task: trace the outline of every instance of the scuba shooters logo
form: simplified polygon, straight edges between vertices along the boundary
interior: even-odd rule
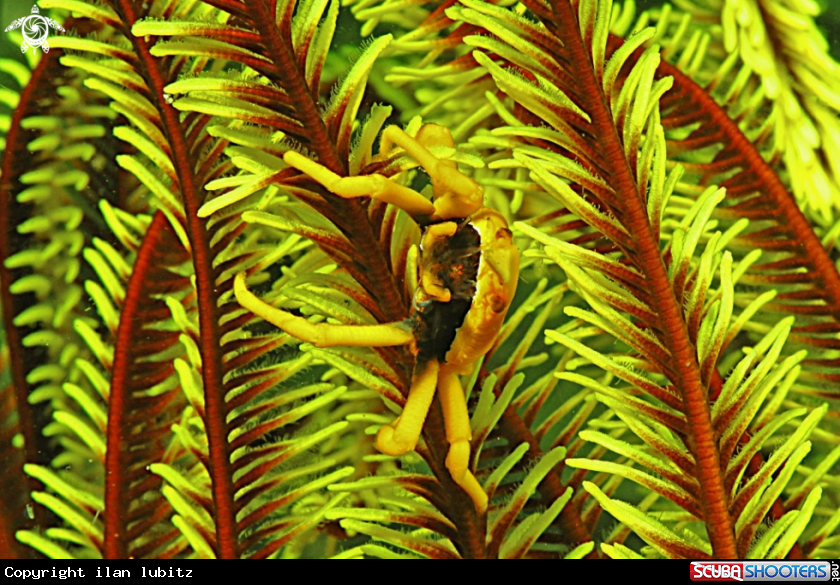
[[[37,52],[37,48],[41,48],[45,53],[49,52],[49,45],[47,42],[50,27],[60,32],[64,32],[66,30],[55,21],[39,14],[39,9],[37,5],[33,5],[30,16],[20,18],[12,22],[4,31],[8,32],[22,27],[23,41],[21,45],[21,50],[24,54],[30,46],[33,48],[33,52]]]
[[[781,582],[840,581],[840,564],[836,561],[692,561],[690,568],[690,577],[692,581],[770,581]]]

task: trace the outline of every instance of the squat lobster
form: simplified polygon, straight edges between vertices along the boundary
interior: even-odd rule
[[[409,214],[422,229],[418,281],[411,318],[402,322],[367,326],[316,324],[265,303],[246,289],[244,272],[237,275],[233,287],[238,303],[291,335],[319,347],[338,346],[376,347],[410,345],[416,360],[409,395],[401,415],[391,424],[379,429],[375,446],[386,455],[401,455],[415,448],[436,390],[440,393],[449,450],[445,463],[454,481],[470,496],[478,513],[485,513],[488,503],[487,495],[469,468],[471,431],[467,406],[459,375],[467,375],[495,343],[517,286],[520,258],[503,215],[483,205],[483,187],[457,169],[456,162],[438,159],[427,148],[437,146],[455,147],[448,128],[426,123],[413,138],[395,125],[384,129],[380,144],[380,156],[387,156],[395,145],[403,149],[429,173],[433,187],[434,201],[379,174],[343,177],[292,150],[284,154],[284,161],[320,183],[331,192],[343,198],[369,197],[393,204]]]

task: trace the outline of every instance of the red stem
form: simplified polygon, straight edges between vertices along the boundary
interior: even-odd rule
[[[194,175],[195,162],[192,157],[179,118],[179,112],[164,101],[164,88],[169,82],[168,74],[161,71],[162,62],[151,55],[150,50],[153,40],[135,36],[129,31],[140,17],[131,0],[114,0],[115,8],[121,16],[126,28],[124,34],[132,43],[138,58],[138,66],[149,88],[149,98],[156,106],[161,118],[161,126],[169,144],[185,210],[187,235],[192,249],[199,317],[199,335],[198,344],[202,362],[201,370],[205,399],[205,423],[209,451],[208,470],[211,477],[216,535],[216,553],[219,558],[239,558],[239,548],[228,437],[227,412],[223,379],[225,368],[220,344],[221,330],[219,323],[221,312],[219,307],[210,238],[203,219],[198,217],[197,212],[203,202],[203,181]]]
[[[799,248],[795,250],[797,257],[806,257],[811,269],[809,277],[816,289],[823,293],[823,298],[829,306],[830,313],[835,320],[840,320],[840,274],[812,228],[793,198],[777,175],[736,124],[705,90],[671,64],[662,62],[657,70],[661,76],[674,76],[674,89],[688,94],[698,105],[698,109],[708,114],[712,125],[717,128],[727,149],[741,154],[741,159],[762,183],[756,189],[761,191],[763,199],[768,200],[766,205],[767,213],[792,234]]]
[[[104,559],[129,559],[131,538],[129,529],[131,504],[146,491],[153,489],[146,481],[135,481],[139,468],[159,460],[155,455],[163,456],[163,446],[154,441],[138,439],[135,428],[142,424],[145,432],[154,431],[153,423],[143,417],[158,418],[161,410],[170,405],[166,394],[156,396],[157,412],[150,412],[148,397],[136,399],[135,390],[144,390],[150,375],[158,377],[161,367],[137,360],[178,342],[176,332],[143,332],[150,320],[155,322],[155,314],[168,313],[166,306],[153,298],[161,282],[167,281],[166,266],[161,264],[161,258],[180,244],[164,213],[157,212],[147,231],[137,256],[127,288],[116,337],[110,389],[105,466]],[[157,476],[149,476],[155,486],[162,482]],[[137,485],[142,486],[137,494]]]
[[[31,364],[32,351],[24,348],[20,331],[13,321],[21,302],[12,295],[10,288],[15,277],[10,269],[6,267],[5,261],[17,251],[13,249],[12,235],[17,230],[13,222],[20,217],[15,208],[15,196],[23,187],[18,180],[22,173],[33,168],[31,154],[26,148],[26,144],[33,139],[32,133],[21,127],[21,121],[35,113],[33,109],[40,99],[39,95],[54,73],[49,71],[57,65],[63,51],[56,51],[44,56],[32,73],[30,80],[21,92],[19,105],[12,114],[9,131],[6,136],[6,146],[0,170],[0,310],[9,356],[9,364],[18,417],[17,428],[24,438],[23,461],[47,465],[51,453],[36,431],[35,416],[28,401],[30,389],[27,379],[27,364]],[[18,521],[26,518],[16,509],[11,516],[17,521],[8,527],[13,535],[13,531],[32,523]],[[39,481],[29,478],[25,490],[30,492],[43,490],[43,485]],[[43,508],[35,505],[35,524],[43,525]],[[8,546],[18,549],[17,543],[13,538]],[[21,479],[25,476],[21,467],[19,472]],[[13,502],[11,498],[3,497],[4,501]]]
[[[307,146],[317,153],[319,162],[337,174],[348,176],[347,161],[339,156],[337,147],[322,118],[319,104],[315,102],[298,65],[289,40],[282,37],[276,25],[273,9],[275,2],[260,0],[248,3],[251,19],[265,45],[267,55],[275,66],[274,81],[285,89],[295,108],[296,115],[303,123],[308,140]],[[407,310],[378,238],[367,214],[367,206],[359,200],[345,201],[329,195],[325,198],[331,212],[328,218],[336,224],[354,245],[363,264],[344,266],[379,304],[383,321],[395,321],[404,319],[407,315]]]
[[[621,207],[622,221],[633,239],[629,243],[633,262],[645,275],[651,295],[651,307],[659,318],[660,338],[670,352],[671,378],[682,397],[689,434],[689,446],[695,458],[705,521],[715,558],[737,558],[734,524],[728,512],[729,499],[725,489],[709,406],[696,358],[683,317],[681,307],[674,294],[660,251],[659,242],[652,232],[646,208],[639,194],[632,169],[624,154],[624,148],[601,85],[595,75],[589,52],[584,45],[577,24],[577,15],[568,1],[553,3],[553,19],[547,24],[563,42],[567,59],[576,74],[580,94],[590,97],[588,111],[592,118],[593,134],[598,137],[604,168],[616,193],[615,204]]]

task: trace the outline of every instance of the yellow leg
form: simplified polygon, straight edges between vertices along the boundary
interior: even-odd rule
[[[488,498],[486,493],[470,470],[471,430],[470,421],[463,389],[456,369],[448,365],[442,365],[439,376],[439,390],[444,415],[447,440],[450,444],[450,449],[446,461],[446,465],[454,481],[465,490],[473,501],[476,510],[480,515],[486,511],[488,504]]]
[[[452,166],[456,165],[451,161],[442,161],[433,155],[427,148],[431,147],[442,146],[454,148],[455,144],[448,127],[430,123],[422,126],[417,133],[416,137],[411,137],[401,128],[393,125],[386,127],[382,133],[379,151],[381,155],[387,156],[395,145],[403,149],[428,171],[432,172],[439,164]]]
[[[380,144],[380,153],[387,154],[394,144],[402,148],[414,158],[428,173],[432,181],[435,196],[434,209],[436,218],[447,219],[469,217],[483,206],[483,188],[476,182],[459,171],[455,162],[438,158],[427,149],[431,146],[441,146],[454,147],[454,142],[448,129],[435,124],[425,124],[418,133],[417,138],[413,138],[398,126],[389,126],[384,130]]]
[[[439,363],[435,360],[430,360],[420,371],[415,370],[408,398],[402,413],[392,426],[383,426],[378,433],[375,446],[382,452],[389,455],[401,455],[414,449],[418,440],[427,416],[435,391],[438,379]]]
[[[377,174],[348,177],[341,177],[328,169],[294,151],[288,151],[284,156],[284,161],[289,165],[299,170],[317,181],[331,192],[343,198],[352,198],[367,197],[392,204],[403,210],[415,219],[431,216],[435,210],[434,205],[425,197],[412,189],[406,187]]]
[[[234,293],[240,305],[273,324],[294,337],[313,344],[317,347],[347,346],[366,347],[379,347],[403,345],[410,343],[414,338],[409,325],[401,323],[393,323],[377,325],[335,325],[324,323],[314,323],[283,310],[269,305],[251,293],[245,285],[245,273],[238,273],[234,281]]]

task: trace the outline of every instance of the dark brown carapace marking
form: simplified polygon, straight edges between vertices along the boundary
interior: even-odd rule
[[[451,293],[451,299],[448,303],[434,300],[419,302],[415,296],[412,319],[412,323],[418,354],[418,361],[425,361],[433,358],[443,362],[455,338],[457,329],[461,326],[469,310],[476,291],[476,285],[480,256],[480,235],[467,219],[459,219],[457,232],[450,237],[434,242],[432,250],[423,250],[422,256],[436,259],[432,266],[421,266],[420,271],[431,270]]]

